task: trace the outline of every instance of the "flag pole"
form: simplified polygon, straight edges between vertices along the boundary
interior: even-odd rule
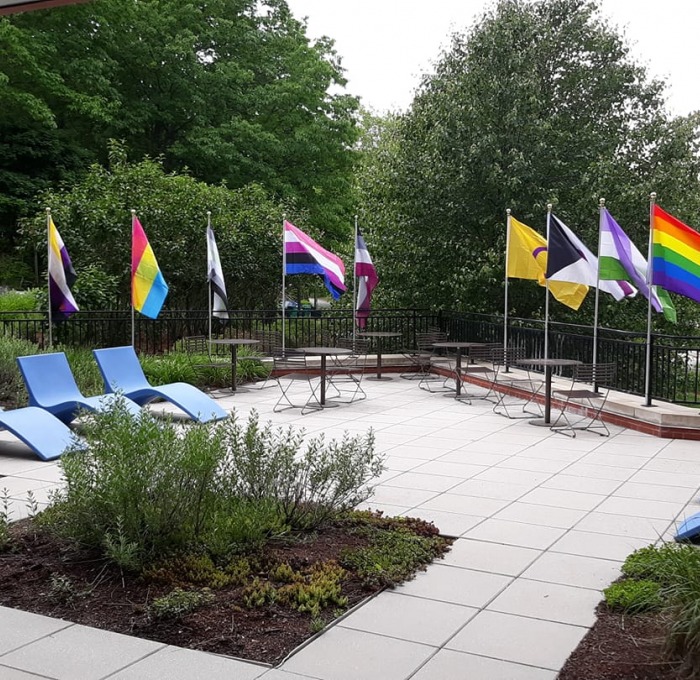
[[[283,213],[282,246],[283,253],[282,272],[282,355],[286,356],[286,340],[285,325],[286,303],[286,281],[285,277],[286,271],[286,259],[285,236],[285,231],[286,213]]]
[[[135,315],[133,295],[134,283],[134,273],[132,270],[131,274],[130,289],[131,313],[131,343],[132,347],[135,347]],[[132,221],[132,258],[133,256],[133,222],[136,213],[135,209],[131,209]]]
[[[508,355],[507,351],[508,343],[508,273],[509,251],[511,224],[511,209],[507,207],[506,212],[507,216],[506,225],[506,239],[505,262],[504,291],[504,316],[503,343],[504,351],[503,355],[505,362],[505,372],[509,372],[509,366],[507,360]]]
[[[652,341],[651,337],[652,315],[652,300],[653,294],[652,290],[653,270],[653,233],[654,227],[653,212],[657,194],[653,191],[650,196],[649,223],[650,227],[648,251],[647,278],[646,282],[649,290],[648,299],[647,324],[646,351],[645,386],[645,401],[644,406],[648,407],[652,407],[651,388],[651,377]]]
[[[358,233],[358,215],[356,214],[354,218],[355,223],[354,226],[354,250],[353,283],[353,346],[356,340],[357,316],[357,255]]]
[[[545,327],[544,350],[544,360],[549,358],[549,299],[550,298],[549,291],[549,283],[547,278],[546,281],[546,291],[545,314]],[[551,214],[553,205],[549,202],[547,205],[547,218],[546,225],[547,241],[548,251],[549,249],[550,227]]]
[[[207,275],[208,285],[207,289],[208,293],[208,332],[209,346],[211,350],[212,334],[212,291],[211,278],[209,270],[209,263],[207,260]],[[211,225],[211,211],[207,211],[207,236]],[[207,259],[208,261],[208,254]]]
[[[50,270],[49,266],[51,261],[51,235],[50,231],[51,213],[51,209],[47,207],[46,210],[47,221],[46,219],[47,231],[47,278],[48,300],[48,335],[49,339],[48,344],[50,349],[53,345],[52,313],[51,294],[51,285]]]
[[[592,362],[595,372],[595,367],[597,363],[598,337],[599,306],[600,282],[601,239],[603,218],[605,207],[605,198],[599,198],[599,227],[598,254],[597,252],[598,262],[596,284],[594,312],[594,322],[593,345]],[[594,378],[593,386],[595,391],[597,391],[597,384]]]

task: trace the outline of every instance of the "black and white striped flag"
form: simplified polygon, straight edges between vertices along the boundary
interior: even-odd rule
[[[228,304],[225,284],[221,264],[213,230],[210,225],[207,228],[207,257],[208,261],[207,278],[210,284],[213,294],[212,315],[220,318],[229,318],[228,311]]]

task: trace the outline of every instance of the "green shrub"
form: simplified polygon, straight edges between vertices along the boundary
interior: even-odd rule
[[[651,545],[636,551],[627,558],[622,568],[622,573],[631,578],[652,580],[662,585],[670,585],[683,580],[687,575],[700,572],[700,551],[692,545],[671,543],[666,543],[659,546]]]
[[[105,535],[121,535],[124,542],[138,545],[135,558],[142,562],[167,551],[181,551],[198,541],[214,508],[219,502],[214,493],[213,480],[225,454],[221,429],[195,423],[181,432],[171,421],[159,421],[145,412],[134,419],[119,402],[113,409],[88,421],[85,428],[86,450],[64,455],[60,461],[67,482],[47,516],[48,525],[66,537],[97,549],[102,549]]]
[[[305,434],[303,430],[273,428],[270,423],[260,427],[257,413],[252,411],[245,429],[235,420],[229,420],[224,425],[226,445],[231,453],[222,468],[229,496],[257,500],[272,500],[283,523],[296,530],[304,530],[318,527],[370,497],[373,490],[371,483],[383,470],[383,457],[375,452],[373,431],[369,430],[368,435],[351,437],[346,432],[341,441],[326,442],[322,435],[307,442],[305,450],[301,451]]]
[[[0,256],[0,285],[16,288],[23,288],[24,286],[36,283],[34,270],[25,262],[19,258],[8,254],[4,254]]]
[[[68,361],[77,384],[81,392],[86,396],[100,395],[104,393],[104,384],[98,367],[91,350],[86,348],[78,347],[57,346],[56,348],[49,351],[63,351],[66,355]]]
[[[139,357],[144,373],[149,381],[154,385],[161,385],[176,382],[184,382],[192,384],[197,384],[198,378],[190,359],[186,354],[175,352],[157,356],[147,355],[143,355]]]
[[[9,491],[4,487],[0,495],[0,551],[6,550],[10,545],[10,533],[9,528],[11,516]]]
[[[343,567],[354,570],[362,579],[364,584],[369,587],[384,586],[393,586],[412,577],[417,570],[425,568],[435,558],[445,554],[450,542],[440,536],[420,536],[405,528],[399,526],[391,530],[380,530],[370,525],[358,529],[369,537],[372,543],[367,547],[345,551],[341,556],[340,562]]]
[[[314,618],[319,617],[323,609],[332,606],[342,609],[347,607],[348,601],[346,597],[342,595],[342,582],[346,574],[345,570],[332,560],[316,564],[304,573],[297,572],[286,576],[290,580],[277,589],[275,601],[285,604],[303,613],[308,613]]]
[[[604,590],[605,601],[609,607],[632,613],[659,610],[663,604],[663,599],[661,595],[661,586],[656,582],[648,580],[641,580],[627,579],[612,584]]]
[[[0,294],[0,312],[31,312],[43,309],[40,306],[40,289],[32,289],[30,290],[17,291],[13,290]]]
[[[44,515],[45,525],[64,537],[101,551],[121,566],[131,568],[156,561],[166,555],[191,552],[194,546],[218,560],[262,543],[271,535],[284,533],[291,528],[313,528],[369,495],[368,481],[382,469],[380,459],[375,455],[371,433],[366,439],[345,437],[341,443],[311,440],[305,452],[300,452],[303,433],[272,429],[270,424],[260,429],[255,412],[244,427],[233,416],[220,424],[189,424],[185,429],[168,420],[157,420],[146,412],[134,419],[120,402],[114,408],[87,421],[84,433],[88,448],[62,456],[61,463],[66,483]]]
[[[149,611],[153,617],[157,619],[178,619],[187,614],[207,604],[213,602],[214,598],[213,594],[207,589],[185,591],[178,587],[168,594],[162,597],[154,599]]]
[[[75,600],[78,595],[78,593],[74,583],[68,576],[55,573],[51,575],[48,596],[49,599],[61,604],[69,603]]]
[[[25,386],[15,359],[19,356],[36,354],[38,350],[37,345],[28,341],[7,335],[0,335],[0,400],[14,407],[26,405],[28,398]]]

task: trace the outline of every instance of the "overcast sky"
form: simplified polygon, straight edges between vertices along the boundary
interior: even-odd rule
[[[342,56],[350,93],[361,96],[363,104],[377,112],[408,108],[421,74],[431,70],[431,64],[438,58],[441,48],[449,46],[449,35],[453,30],[464,31],[491,4],[490,0],[433,0],[429,2],[413,0],[287,0],[296,18],[308,17],[308,33],[311,38],[327,35],[335,40],[338,53]],[[634,57],[649,68],[651,75],[664,78],[668,84],[668,105],[673,114],[686,114],[700,108],[700,88],[698,84],[698,32],[700,28],[700,2],[696,0],[602,0],[603,14],[623,31],[632,47]]]

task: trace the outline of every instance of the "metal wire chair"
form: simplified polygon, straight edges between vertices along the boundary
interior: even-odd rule
[[[544,380],[539,377],[534,377],[527,368],[517,366],[518,361],[527,358],[527,351],[520,347],[499,348],[492,351],[493,365],[496,372],[494,383],[494,393],[497,398],[492,411],[511,419],[530,418],[534,416],[542,416],[542,410],[535,397],[544,388]],[[513,394],[513,391],[529,394],[527,398]],[[537,408],[537,412],[527,411],[530,404]],[[513,368],[517,369],[515,373],[508,372]],[[519,406],[517,414],[514,409]]]
[[[565,402],[561,412],[551,426],[552,431],[575,437],[577,430],[587,430],[595,432],[601,436],[609,436],[609,429],[601,417],[616,371],[616,363],[599,363],[595,364],[580,364],[574,368],[571,389],[567,390],[553,390],[553,394],[565,397]],[[572,408],[583,411],[582,417],[574,420]]]

